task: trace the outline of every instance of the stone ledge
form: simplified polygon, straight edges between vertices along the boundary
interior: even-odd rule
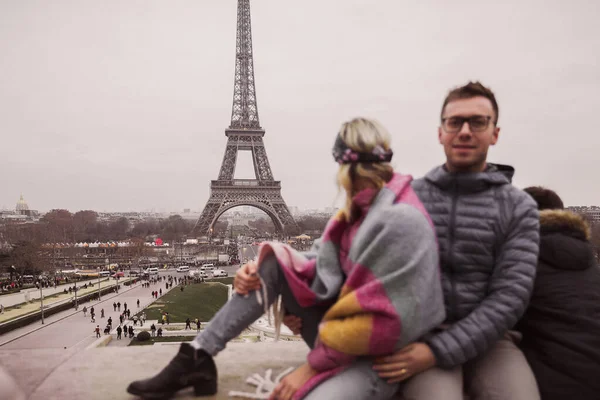
[[[132,400],[137,398],[126,393],[126,386],[133,380],[150,377],[164,367],[177,352],[179,347],[178,343],[159,346],[113,347],[93,348],[82,351],[51,349],[0,350],[0,362],[14,377],[20,387],[30,400],[96,400]],[[291,366],[297,366],[304,362],[309,348],[302,342],[289,342],[283,341],[260,343],[232,343],[215,358],[219,372],[219,391],[217,395],[203,398],[209,400],[226,400],[230,390],[251,392],[255,389],[245,383],[245,379],[253,373],[263,374],[269,368],[273,369],[274,376]],[[181,392],[176,399],[197,399],[191,390]]]

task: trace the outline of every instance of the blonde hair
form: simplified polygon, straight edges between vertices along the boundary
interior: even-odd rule
[[[344,189],[346,197],[344,207],[340,211],[347,221],[353,220],[352,198],[366,186],[375,188],[379,191],[392,177],[394,172],[390,162],[374,163],[366,163],[359,162],[348,164],[340,164],[337,176],[338,188]],[[348,122],[343,123],[338,134],[348,147],[354,151],[370,153],[379,145],[386,151],[390,149],[391,138],[389,132],[377,121],[364,118],[356,118]]]

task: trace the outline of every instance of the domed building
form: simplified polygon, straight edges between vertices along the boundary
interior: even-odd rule
[[[21,194],[19,201],[18,201],[14,210],[0,210],[0,221],[7,223],[12,223],[16,224],[21,223],[29,223],[37,221],[39,214],[36,210],[31,210],[28,205],[24,198]]]
[[[16,205],[16,212],[19,214],[24,215],[28,215],[28,217],[31,213],[31,212],[27,203],[24,199],[23,195],[21,194],[20,198]]]

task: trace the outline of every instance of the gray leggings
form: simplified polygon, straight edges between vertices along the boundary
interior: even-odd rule
[[[381,400],[391,399],[398,389],[398,384],[389,384],[378,377],[372,368],[372,362],[366,359],[360,359],[346,370],[322,383],[304,398],[308,400],[328,399],[333,400],[339,399],[360,400],[366,399]],[[224,348],[228,342],[238,336],[264,313],[264,306],[258,303],[255,294],[251,293],[248,297],[235,294],[217,313],[210,322],[207,328],[194,339],[201,348],[214,356]],[[301,336],[309,347],[313,348],[316,338],[319,324],[327,308],[319,307],[302,308],[296,301],[274,256],[265,258],[259,269],[259,273],[267,288],[268,304],[272,304],[278,295],[282,295],[282,301],[286,311],[302,318],[302,327]]]

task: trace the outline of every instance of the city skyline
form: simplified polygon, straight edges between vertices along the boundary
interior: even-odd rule
[[[310,0],[293,9],[272,0],[252,1],[253,29],[258,105],[273,173],[288,204],[302,209],[327,208],[336,204],[335,165],[329,152],[340,122],[357,115],[378,118],[392,133],[396,169],[419,177],[443,161],[443,152],[437,141],[438,110],[449,88],[477,78],[496,92],[500,105],[500,140],[489,160],[514,165],[516,186],[544,185],[558,191],[568,205],[598,205],[598,190],[591,185],[598,138],[584,131],[593,126],[600,101],[591,94],[600,89],[597,55],[600,33],[593,20],[599,6],[583,0],[566,5],[559,1],[485,5],[468,1],[445,7],[440,0],[412,5],[383,0],[375,5],[365,1],[323,3]],[[230,119],[235,49],[236,1],[193,2],[189,0],[167,5],[156,2],[105,2],[102,6],[86,1],[60,3],[6,1],[0,4],[0,48],[5,55],[0,62],[0,129],[2,133],[0,206],[12,207],[22,192],[34,210],[46,211],[55,208],[104,212],[201,210],[207,199],[210,180],[217,175],[226,145],[225,131]],[[252,161],[241,155],[235,177],[248,179]]]

